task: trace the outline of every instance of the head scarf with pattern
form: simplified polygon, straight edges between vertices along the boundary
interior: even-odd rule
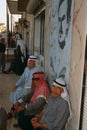
[[[38,85],[37,87],[36,85],[36,89],[30,101],[30,103],[34,103],[36,99],[38,99],[40,97],[44,98],[47,102],[48,97],[49,99],[50,93],[48,83],[46,82],[44,73],[42,72],[36,72],[32,75],[36,75],[36,77],[40,79],[40,81]],[[33,81],[32,80],[32,82],[33,82]]]

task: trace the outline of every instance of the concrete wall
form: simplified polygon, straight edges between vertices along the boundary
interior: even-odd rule
[[[47,1],[46,12],[46,22],[45,20],[46,25],[45,27],[46,29],[45,42],[46,43],[45,48],[45,69],[48,76],[49,77],[51,77],[54,73],[50,73],[52,72],[49,68],[51,62],[50,61],[50,55],[51,47],[53,47],[54,47],[52,54],[56,56],[56,60],[54,56],[54,66],[55,72],[58,72],[57,75],[53,76],[52,78],[57,77],[55,76],[59,76],[60,72],[59,74],[58,67],[59,69],[60,70],[61,66],[66,65],[67,70],[65,75],[67,83],[68,83],[69,87],[68,86],[70,98],[71,102],[72,110],[72,117],[69,123],[67,130],[79,130],[80,112],[81,105],[82,87],[83,76],[84,62],[85,45],[87,30],[87,18],[86,13],[87,11],[86,6],[87,8],[87,4],[86,0],[72,0],[73,3],[72,8],[72,12],[71,25],[69,31],[68,41],[68,45],[65,52],[63,49],[61,53],[61,51],[59,47],[57,47],[58,49],[58,51],[56,51],[56,46],[55,48],[54,45],[54,44],[58,43],[58,23],[56,15],[57,17],[57,12],[56,7],[57,9],[59,0],[53,0],[51,1]],[[60,62],[60,67],[58,66],[57,65],[56,63],[60,54],[60,56],[61,60],[57,62]],[[64,68],[63,70],[63,74],[65,72]],[[52,1],[53,3],[53,4],[51,3]],[[64,57],[64,58],[62,57],[63,55]],[[67,62],[67,63],[65,62],[66,60]],[[53,20],[52,18],[53,16]],[[50,80],[51,78],[49,79]]]
[[[72,104],[72,118],[71,123],[69,129],[70,130],[79,130],[80,111],[81,103],[82,87],[83,74],[84,66],[84,60],[85,46],[87,30],[87,1],[85,0],[75,0],[74,7],[73,25],[73,31],[72,42],[71,53],[71,57],[70,74],[70,97]]]

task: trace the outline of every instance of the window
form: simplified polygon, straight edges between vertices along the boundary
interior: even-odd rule
[[[36,53],[37,53],[44,56],[44,33],[45,19],[45,11],[43,11],[39,16],[35,18],[35,28],[34,41],[34,51],[36,51]]]

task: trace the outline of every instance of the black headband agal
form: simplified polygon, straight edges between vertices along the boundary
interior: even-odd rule
[[[37,57],[29,57],[30,61],[31,60],[35,59],[36,61]]]
[[[40,72],[42,71],[33,73],[33,75],[38,74],[44,74],[44,72]]]
[[[66,84],[64,84],[60,83],[55,80],[54,81],[55,83],[63,87],[66,87]]]

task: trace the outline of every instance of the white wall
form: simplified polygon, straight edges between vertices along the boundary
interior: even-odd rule
[[[87,28],[87,0],[75,0],[74,7],[73,25],[73,33],[72,42],[71,55],[71,59],[70,76],[70,97],[72,104],[72,119],[70,123],[71,123],[70,126],[68,130],[79,130],[80,111],[81,104],[79,103],[81,103],[82,87],[83,76],[84,62],[85,45],[86,40]]]

